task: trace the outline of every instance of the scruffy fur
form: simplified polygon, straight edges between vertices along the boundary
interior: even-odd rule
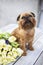
[[[16,37],[18,42],[19,42],[20,46],[20,48],[24,51],[23,55],[26,55],[26,46],[28,42],[28,49],[30,50],[34,50],[33,45],[32,47],[34,37],[35,29],[36,28],[34,28],[36,24],[35,15],[35,14],[31,12],[29,13],[24,13],[20,14],[17,18],[18,26],[19,27],[14,30],[13,31],[11,34]]]

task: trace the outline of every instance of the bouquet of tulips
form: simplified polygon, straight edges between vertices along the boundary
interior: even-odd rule
[[[16,58],[19,57],[23,54],[23,50],[20,48],[19,49],[19,44],[20,43],[16,42],[16,37],[10,35],[12,34],[9,33],[1,33],[0,36],[0,65],[6,65],[11,62],[16,61]]]

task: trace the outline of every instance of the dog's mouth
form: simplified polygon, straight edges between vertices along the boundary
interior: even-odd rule
[[[22,26],[24,29],[30,29],[34,27],[34,25],[29,19],[27,22],[26,20]]]
[[[30,21],[27,20],[24,24],[24,25],[27,24],[29,25],[33,23],[29,20]]]

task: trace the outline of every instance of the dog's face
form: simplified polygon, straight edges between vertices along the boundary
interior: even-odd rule
[[[36,23],[35,16],[35,14],[31,12],[29,13],[24,13],[20,14],[17,18],[18,23],[22,28],[26,29],[30,29],[34,27],[35,27]]]

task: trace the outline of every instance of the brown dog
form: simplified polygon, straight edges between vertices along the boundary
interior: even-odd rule
[[[34,50],[34,48],[32,47],[34,35],[35,29],[34,28],[36,24],[35,15],[35,14],[31,12],[29,13],[23,13],[18,16],[17,19],[19,25],[17,29],[15,29],[12,33],[12,35],[16,37],[18,42],[19,42],[20,46],[20,48],[22,48],[24,52],[23,55],[26,55],[26,45],[28,42],[28,46],[29,50]]]

